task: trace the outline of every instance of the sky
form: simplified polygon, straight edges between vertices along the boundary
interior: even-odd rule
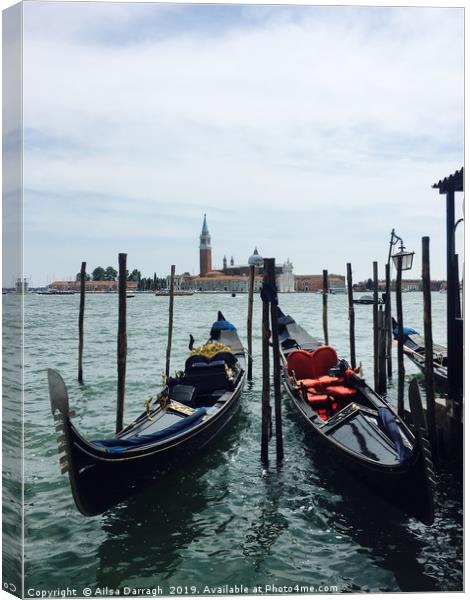
[[[204,212],[212,235],[213,267],[220,267],[224,254],[243,265],[254,249],[281,262],[290,257],[296,274],[328,272],[345,274],[347,261],[352,263],[354,281],[371,277],[373,260],[379,261],[379,276],[383,276],[391,230],[395,228],[408,249],[416,251],[415,266],[409,277],[420,277],[421,236],[431,237],[431,276],[436,279],[446,278],[445,198],[430,186],[463,166],[464,70],[463,9],[415,8],[74,3],[27,1],[24,5],[23,75],[25,274],[34,286],[75,276],[84,260],[90,272],[95,266],[116,265],[118,252],[127,252],[129,269],[138,268],[146,275],[166,275],[174,262],[177,272],[199,272],[198,243]],[[462,216],[463,198],[459,193],[456,203],[456,218]],[[463,227],[457,229],[458,249],[462,249]]]

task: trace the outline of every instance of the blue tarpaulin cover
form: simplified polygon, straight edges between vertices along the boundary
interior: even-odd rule
[[[232,331],[236,331],[236,327],[231,323],[227,321],[217,321],[215,322],[214,322],[211,329],[214,330],[218,331],[227,330]]]
[[[411,452],[411,449],[405,446],[394,414],[388,407],[380,407],[378,411],[380,419],[387,434],[394,443],[397,450],[400,462],[404,462],[409,456]]]
[[[168,427],[155,433],[122,439],[118,438],[110,438],[102,440],[96,440],[91,443],[101,446],[108,452],[120,452],[129,449],[150,444],[164,439],[182,431],[197,423],[206,414],[207,410],[205,407],[201,407],[192,414],[182,419]]]

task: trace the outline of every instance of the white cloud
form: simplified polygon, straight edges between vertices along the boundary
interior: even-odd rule
[[[196,35],[188,29],[154,39],[147,34],[139,44],[138,33],[143,20],[132,21],[134,6],[124,6],[107,21],[107,7],[93,4],[74,9],[73,27],[63,6],[56,22],[51,6],[48,12],[48,36],[44,36],[33,4],[26,5],[26,36],[24,57],[25,125],[48,136],[25,156],[26,187],[40,192],[96,194],[130,199],[128,204],[120,202],[115,215],[95,216],[96,236],[105,223],[107,234],[121,235],[123,225],[149,229],[158,219],[159,210],[176,204],[195,205],[180,229],[189,238],[183,252],[195,254],[201,206],[230,208],[241,226],[239,244],[250,249],[263,237],[263,212],[290,209],[294,217],[323,223],[314,230],[317,242],[330,239],[329,227],[339,232],[338,242],[355,234],[342,210],[354,207],[362,211],[370,224],[371,245],[357,254],[358,274],[365,277],[370,270],[371,255],[383,253],[390,228],[407,229],[417,244],[421,235],[432,234],[442,246],[443,238],[432,207],[441,201],[429,185],[461,166],[463,122],[463,11],[452,9],[388,9],[311,11],[291,9],[265,19],[259,17],[249,23],[249,12],[241,22],[216,35]],[[292,248],[294,226],[289,228],[290,241],[266,249],[284,259],[288,252],[298,271],[328,269],[342,272],[350,254],[348,247],[335,248],[317,264],[305,260],[309,242],[306,237],[295,252]],[[282,238],[287,222],[268,219],[275,238]],[[257,221],[260,234],[242,225],[244,219]],[[384,223],[381,214],[390,215],[397,205],[396,220]],[[181,254],[182,270],[195,259]],[[87,28],[93,28],[93,41],[87,41]],[[137,31],[131,44],[128,39],[131,27]],[[164,257],[157,267],[163,272],[167,267]],[[118,36],[124,31],[127,37],[120,45]],[[100,25],[106,34],[99,44]],[[54,227],[47,233],[53,245]],[[108,43],[113,26],[117,32]],[[55,136],[63,142],[51,144]]]

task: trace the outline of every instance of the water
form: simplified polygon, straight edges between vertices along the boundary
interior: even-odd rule
[[[45,368],[57,368],[66,380],[78,427],[86,436],[97,437],[112,433],[115,420],[117,295],[86,296],[84,375],[85,387],[76,384],[78,298],[28,295],[25,299],[26,327],[25,374],[26,395],[25,416],[26,588],[41,589],[99,587],[117,588],[162,586],[164,593],[171,593],[171,586],[185,586],[175,592],[204,592],[205,586],[242,585],[268,591],[264,586],[337,586],[338,591],[462,590],[462,520],[461,485],[453,474],[442,475],[438,484],[436,523],[428,528],[396,512],[316,450],[285,397],[283,407],[286,458],[282,467],[276,467],[274,440],[270,447],[272,460],[267,473],[260,468],[260,340],[261,302],[256,298],[254,320],[254,381],[243,392],[241,409],[230,428],[204,454],[144,492],[94,519],[81,516],[74,506],[67,476],[60,474],[54,428],[50,411]],[[140,295],[128,301],[128,359],[125,419],[127,423],[143,410],[143,401],[159,387],[165,359],[168,298]],[[193,333],[197,343],[204,341],[218,308],[238,326],[242,339],[246,340],[246,295],[198,295],[176,298],[172,360],[172,369],[180,368],[187,354],[188,333]],[[322,337],[321,295],[286,294],[280,296],[282,306],[313,334]],[[347,358],[349,350],[346,295],[329,296],[329,341]],[[368,379],[372,378],[372,307],[356,306],[357,355]],[[422,294],[411,293],[403,295],[406,325],[422,328]],[[445,343],[445,295],[433,294],[434,341]],[[406,360],[407,379],[416,374],[416,367]],[[396,392],[392,385],[388,392],[392,402]]]

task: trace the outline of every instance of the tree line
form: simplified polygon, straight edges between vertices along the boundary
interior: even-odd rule
[[[127,272],[127,280],[137,282],[137,289],[144,291],[165,289],[167,286],[167,278],[158,278],[155,272],[153,277],[142,277],[140,270],[135,269],[130,272]],[[98,266],[90,273],[85,273],[85,281],[115,281],[118,276],[118,272],[114,267],[110,266],[105,268]],[[81,273],[77,273],[76,280],[79,281],[81,277]]]

